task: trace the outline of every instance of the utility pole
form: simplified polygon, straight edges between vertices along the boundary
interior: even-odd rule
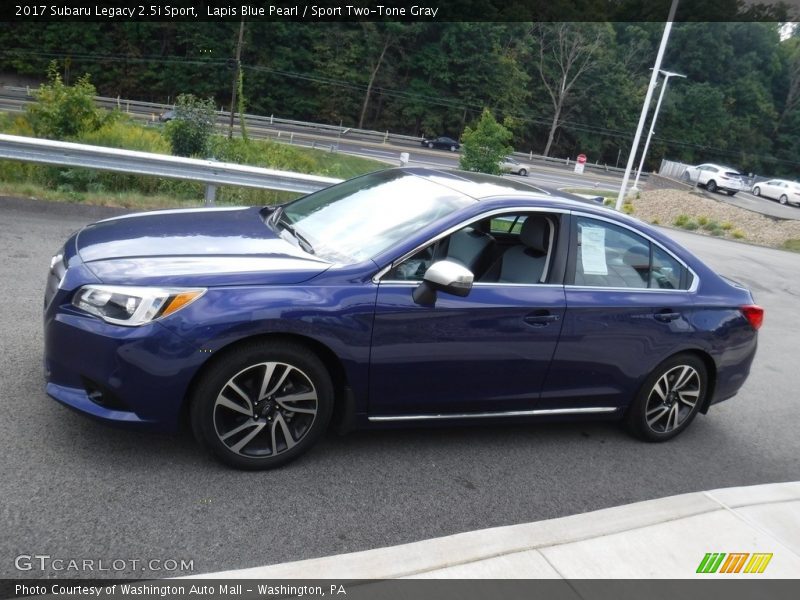
[[[678,0],[673,0],[671,6],[659,48],[645,99],[629,157],[615,207],[617,211],[621,210],[628,182],[630,178],[630,174],[633,166],[652,97],[671,30],[678,3]]]
[[[233,138],[234,116],[234,112],[236,107],[238,83],[239,81],[241,66],[241,52],[243,40],[244,24],[243,16],[241,17],[238,39],[235,55],[235,64],[232,85],[230,111],[230,117],[228,138]]]
[[[655,126],[670,77],[686,78],[687,76],[664,70],[659,70],[664,77],[661,90],[652,119],[650,129],[644,147],[640,163],[632,189],[636,191],[644,163],[654,131]]]

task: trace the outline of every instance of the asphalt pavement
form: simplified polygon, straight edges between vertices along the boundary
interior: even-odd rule
[[[358,432],[342,437],[331,434],[303,458],[275,472],[251,473],[228,470],[205,456],[187,433],[172,436],[127,432],[95,423],[53,402],[43,392],[41,310],[46,271],[51,256],[75,228],[118,211],[66,204],[0,199],[0,239],[4,255],[0,272],[6,294],[0,306],[0,393],[4,418],[0,422],[5,451],[0,466],[0,577],[95,576],[92,571],[17,570],[15,557],[36,554],[66,559],[128,559],[125,567],[102,576],[155,577],[237,569],[370,549],[487,528],[555,518],[639,501],[714,488],[800,480],[797,390],[800,386],[796,344],[800,330],[797,308],[800,295],[800,255],[680,232],[670,233],[720,271],[750,286],[767,315],[751,377],[738,397],[715,407],[675,441],[657,445],[640,443],[611,423],[554,424]],[[129,560],[154,560],[192,560],[192,569],[167,572],[132,567]]]

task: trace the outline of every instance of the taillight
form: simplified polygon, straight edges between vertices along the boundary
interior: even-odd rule
[[[746,305],[741,307],[740,306],[740,311],[754,329],[757,330],[763,325],[764,309],[757,305]]]

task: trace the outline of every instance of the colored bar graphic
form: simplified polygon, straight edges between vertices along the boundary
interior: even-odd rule
[[[725,553],[707,553],[704,557],[697,569],[696,573],[716,573],[726,555]]]
[[[754,553],[745,568],[745,573],[763,573],[773,556],[773,553]]]
[[[750,553],[730,553],[722,566],[720,573],[739,573]]]

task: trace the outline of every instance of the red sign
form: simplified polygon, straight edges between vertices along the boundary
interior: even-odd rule
[[[579,154],[577,157],[577,162],[580,164],[585,164],[587,160],[587,158],[585,154]]]

